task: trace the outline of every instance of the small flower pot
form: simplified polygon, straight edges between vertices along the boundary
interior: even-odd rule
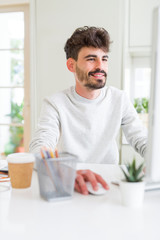
[[[124,180],[123,179],[120,183],[120,188],[122,200],[122,204],[125,206],[130,207],[141,207],[143,205],[144,195],[144,191],[145,183],[144,181],[140,182],[127,182]]]

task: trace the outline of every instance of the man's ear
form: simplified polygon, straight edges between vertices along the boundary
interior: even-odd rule
[[[68,58],[66,64],[69,71],[74,72],[75,72],[75,60],[73,58],[69,58],[69,60]]]

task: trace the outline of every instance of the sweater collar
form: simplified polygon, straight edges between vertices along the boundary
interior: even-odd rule
[[[86,103],[90,103],[90,104],[99,102],[100,101],[103,99],[105,90],[103,90],[107,87],[102,88],[98,97],[94,99],[88,99],[79,95],[76,91],[75,88],[75,86],[72,86],[71,89],[71,91],[75,99],[82,102]]]

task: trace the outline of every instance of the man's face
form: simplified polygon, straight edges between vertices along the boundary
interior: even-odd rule
[[[91,90],[95,89],[99,89],[104,87],[106,82],[108,69],[108,54],[101,49],[90,47],[85,47],[80,50],[80,51],[78,55],[78,58],[76,62],[75,71],[75,75],[76,81],[78,81],[84,86]]]

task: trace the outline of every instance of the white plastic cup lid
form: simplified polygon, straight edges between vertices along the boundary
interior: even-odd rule
[[[27,163],[34,162],[35,160],[35,158],[33,154],[29,153],[15,153],[8,155],[7,158],[8,163]]]

